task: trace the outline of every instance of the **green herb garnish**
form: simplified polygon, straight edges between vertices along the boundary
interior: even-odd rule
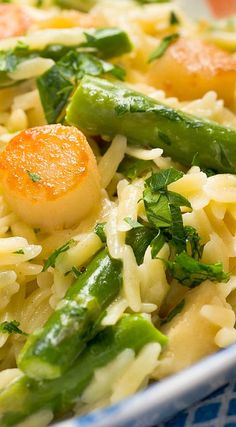
[[[104,222],[105,223],[100,223],[96,224],[94,231],[95,232],[102,242],[103,243],[107,242],[106,241],[105,227],[106,223]]]
[[[19,322],[15,320],[11,321],[5,321],[1,323],[0,324],[0,333],[6,334],[4,333],[11,334],[15,334],[24,335],[28,335],[19,328],[20,322]]]
[[[156,231],[156,235],[150,243],[153,258],[155,258],[166,241],[172,249],[172,260],[166,262],[169,274],[173,278],[177,280],[183,285],[191,288],[197,286],[205,280],[220,281],[227,281],[229,278],[229,274],[224,272],[223,267],[221,263],[211,264],[205,264],[200,262],[204,247],[201,243],[201,239],[196,230],[192,227],[184,227],[183,222],[181,207],[185,207],[191,210],[191,205],[187,199],[179,194],[168,190],[168,185],[176,181],[182,177],[183,173],[171,168],[152,175],[152,176],[145,181],[145,187],[143,197],[146,213],[149,223]]]
[[[152,258],[156,258],[156,257],[164,245],[166,241],[165,236],[161,232],[160,229],[158,233],[151,242],[150,244],[151,248],[151,252]]]
[[[83,270],[82,269],[80,270],[75,266],[73,266],[72,269],[73,275],[74,273],[75,278],[77,278],[83,274]]]
[[[185,301],[184,299],[172,309],[165,318],[161,319],[161,325],[163,325],[169,322],[178,314],[182,311],[185,305]]]
[[[224,272],[222,263],[208,264],[201,263],[190,256],[185,252],[180,253],[182,254],[177,255],[174,261],[166,261],[167,266],[168,270],[172,277],[180,282],[184,286],[191,288],[193,288],[201,284],[203,281],[208,280],[215,282],[226,282],[230,279],[230,274]]]
[[[41,271],[45,272],[49,267],[53,267],[54,269],[56,261],[59,255],[65,252],[75,245],[77,242],[73,239],[72,239],[66,243],[59,248],[54,251],[45,262],[44,265],[43,270]]]
[[[127,218],[124,218],[124,221],[133,228],[137,228],[142,227],[142,224],[135,220],[129,217],[125,217]]]
[[[16,254],[20,254],[23,255],[24,254],[24,250],[22,249],[20,249],[18,250],[12,253]]]
[[[36,173],[32,172],[28,170],[26,171],[31,180],[35,183],[40,181],[41,179],[40,175]]]
[[[203,252],[204,246],[201,242],[201,239],[197,231],[194,227],[190,226],[185,226],[185,235],[187,247],[187,252],[190,253],[191,257],[197,260],[201,259]]]
[[[122,173],[125,177],[131,180],[133,180],[138,177],[142,176],[145,173],[156,170],[157,168],[155,164],[152,160],[143,160],[134,158],[128,155],[126,155],[122,162],[120,164],[118,170],[118,172]]]
[[[133,228],[126,233],[126,244],[131,246],[133,250],[138,266],[139,265],[143,263],[144,256],[146,251],[148,247],[156,236],[157,235],[157,231],[153,228],[148,225],[142,225],[142,226],[134,228]]]
[[[48,123],[55,123],[60,117],[75,87],[80,79],[85,75],[99,76],[103,74],[110,74],[118,79],[123,80],[125,76],[125,71],[120,67],[104,61],[101,59],[89,53],[83,53],[71,50],[52,67],[36,80],[39,91],[41,100]]]
[[[180,24],[180,21],[178,17],[174,11],[171,11],[170,15],[169,20],[170,25],[176,25]]]
[[[179,33],[174,33],[167,36],[162,39],[159,45],[153,52],[150,56],[148,60],[148,63],[150,63],[159,58],[162,57],[170,45],[180,37]]]

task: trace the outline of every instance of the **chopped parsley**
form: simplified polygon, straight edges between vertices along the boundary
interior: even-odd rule
[[[73,266],[71,271],[72,271],[75,277],[76,278],[80,277],[83,273],[83,269],[79,270],[81,269],[79,269],[75,266]]]
[[[170,45],[174,42],[180,37],[179,33],[173,33],[163,38],[157,48],[153,51],[148,60],[148,63],[150,63],[157,59],[162,57]]]
[[[43,270],[41,271],[46,272],[49,267],[53,267],[54,269],[56,261],[59,255],[67,251],[77,243],[74,239],[72,239],[66,243],[59,248],[54,251],[45,262],[44,265]]]
[[[143,160],[134,158],[128,155],[125,155],[124,159],[123,159],[118,168],[118,172],[122,173],[125,177],[131,180],[133,180],[138,177],[143,175],[145,173],[152,171],[157,170],[157,168],[155,164],[152,160]]]
[[[70,273],[74,273],[73,274],[76,279],[81,276],[81,275],[83,272],[83,267],[81,270],[79,269],[75,266],[73,266],[71,270],[67,271],[64,275],[65,277],[69,275]]]
[[[137,228],[142,227],[142,224],[135,220],[129,217],[125,217],[127,218],[124,218],[124,221],[133,228]]]
[[[95,233],[100,239],[102,243],[106,243],[106,239],[105,228],[106,223],[104,222],[102,223],[100,223],[96,224],[94,231]]]
[[[66,55],[61,58],[58,62],[37,79],[37,84],[41,100],[48,123],[54,123],[59,120],[72,93],[79,80],[85,75],[99,76],[103,74],[110,74],[120,80],[124,80],[126,74],[123,68],[105,61],[89,53],[78,52],[75,50],[70,50]]]
[[[28,335],[19,328],[20,322],[14,320],[12,321],[5,321],[1,323],[0,324],[0,333],[6,334],[11,334]]]
[[[204,246],[201,242],[201,239],[197,231],[194,227],[190,226],[185,226],[185,234],[187,249],[187,253],[190,253],[191,257],[197,260],[201,259],[203,252]]]
[[[36,173],[32,172],[31,172],[28,170],[26,171],[31,180],[35,183],[40,181],[41,179],[40,175]]]
[[[154,228],[150,227],[147,223],[147,225],[143,225],[140,227],[133,228],[126,233],[126,244],[131,246],[133,250],[138,266],[139,265],[143,263],[144,256],[146,251],[148,247],[156,236],[157,232]]]
[[[167,261],[163,260],[166,264],[168,273],[170,278],[178,280],[183,286],[193,288],[208,279],[214,282],[223,282],[229,280],[230,275],[224,272],[223,267],[221,263],[207,264],[200,262],[202,255],[204,246],[196,229],[190,226],[184,226],[181,208],[191,209],[191,204],[185,197],[168,189],[168,185],[182,178],[183,173],[173,168],[170,168],[154,174],[145,181],[145,186],[143,194],[143,200],[148,222],[140,221],[133,221],[129,218],[125,219],[133,228],[126,233],[126,243],[132,247],[138,265],[142,264],[147,247],[150,245],[152,258],[156,258],[165,243],[169,244],[171,254],[171,258]]]
[[[174,261],[168,261],[166,262],[168,270],[172,277],[180,282],[184,286],[191,288],[193,288],[197,286],[207,279],[216,282],[227,282],[230,277],[229,273],[224,272],[222,263],[209,264],[205,264],[196,260],[190,256],[186,252],[182,252],[181,254],[177,255]]]
[[[152,258],[156,258],[156,257],[166,242],[165,237],[161,232],[160,229],[158,233],[151,242],[150,244],[151,248],[151,252]]]
[[[20,249],[18,250],[12,253],[17,254],[24,255],[24,250],[22,249]]]
[[[176,25],[180,24],[180,21],[178,17],[174,11],[171,11],[170,14],[169,21],[170,25]]]
[[[179,303],[170,311],[166,317],[161,319],[161,325],[163,325],[169,322],[178,314],[182,311],[185,305],[185,301],[184,299]]]

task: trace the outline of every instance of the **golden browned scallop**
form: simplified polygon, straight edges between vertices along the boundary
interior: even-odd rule
[[[182,100],[190,100],[200,98],[208,91],[213,90],[217,92],[219,98],[224,99],[226,106],[233,107],[235,100],[236,76],[236,59],[230,54],[213,45],[201,40],[183,38],[183,37],[168,47],[168,48],[162,57],[154,61],[150,66],[148,74],[148,83],[166,92],[168,96],[175,96]]]
[[[12,4],[0,4],[0,39],[22,35],[26,32],[33,22],[32,19],[27,12],[25,8],[18,5]]]
[[[100,196],[100,180],[95,157],[85,137],[80,131],[73,127],[58,125],[47,125],[25,130],[12,139],[5,150],[0,156],[0,170],[3,188],[6,198],[13,210],[26,222],[35,227],[39,227],[45,230],[52,230],[71,226],[77,223],[98,205]]]

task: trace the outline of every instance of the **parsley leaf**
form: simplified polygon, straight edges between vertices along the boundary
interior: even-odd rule
[[[186,207],[190,209],[191,209],[191,204],[185,197],[180,194],[168,190],[168,194],[167,192],[169,203],[171,204],[180,207]]]
[[[157,231],[149,226],[142,225],[139,227],[133,228],[126,233],[126,244],[131,246],[132,248],[138,265],[142,264],[146,250],[155,237],[156,237]]]
[[[178,17],[174,11],[171,11],[170,14],[169,21],[170,25],[176,25],[180,24],[180,21]]]
[[[33,182],[37,182],[41,180],[41,178],[39,174],[32,172],[31,172],[28,170],[26,171],[28,175]]]
[[[49,267],[53,267],[54,269],[56,261],[59,255],[65,252],[75,245],[77,242],[73,239],[72,239],[66,243],[59,248],[54,251],[45,262],[44,265],[43,270],[41,271],[45,272]]]
[[[70,270],[65,273],[64,274],[65,278],[66,277],[71,273],[73,273],[73,274],[76,279],[82,275],[83,271],[79,270],[76,266],[73,266],[71,270]]]
[[[153,192],[149,186],[144,189],[143,197],[146,213],[148,220],[150,224],[157,228],[166,227],[170,227],[172,223],[171,213],[170,212],[168,199],[166,195]]]
[[[153,259],[156,258],[156,257],[164,245],[166,241],[164,234],[159,230],[158,234],[157,234],[151,242],[150,244],[151,248],[151,254]]]
[[[183,223],[182,214],[180,209],[177,205],[170,204],[170,209],[172,221],[171,229],[171,233],[172,237],[171,244],[174,245],[176,252],[179,253],[185,250],[186,248],[186,237],[184,228]]]
[[[17,254],[24,254],[24,250],[22,249],[20,249],[14,252],[12,253]]]
[[[185,305],[185,301],[184,299],[172,309],[165,318],[161,319],[161,325],[163,325],[169,322],[178,314],[182,311]]]
[[[134,158],[126,154],[123,160],[120,164],[118,168],[118,172],[122,173],[125,177],[131,180],[133,180],[138,177],[143,175],[145,173],[154,170],[156,170],[156,166],[154,162],[151,160],[143,160]]]
[[[77,83],[85,74],[94,76],[98,76],[109,73],[119,80],[124,80],[125,76],[125,71],[121,67],[104,61],[89,53],[84,53],[71,50],[53,66],[37,79],[37,84],[41,100],[48,123],[55,123],[61,115]]]
[[[101,243],[106,243],[106,239],[105,228],[106,223],[104,222],[102,223],[100,223],[96,224],[94,231],[100,239],[103,242]]]
[[[187,248],[187,252],[190,252],[192,258],[196,259],[197,260],[201,259],[204,247],[203,243],[202,245],[201,243],[201,239],[196,229],[190,226],[185,226],[185,236]]]
[[[149,178],[146,180],[146,184],[151,187],[152,191],[157,191],[161,190],[166,189],[168,185],[174,182],[175,182],[184,176],[183,172],[177,170],[173,168],[169,168],[169,169],[162,170],[159,172],[154,174]]]
[[[83,272],[80,270],[75,266],[73,266],[72,269],[73,275],[74,273],[75,278],[77,278],[81,276]]]
[[[182,213],[180,207],[186,207],[191,210],[191,204],[186,198],[179,194],[168,190],[168,185],[176,181],[182,177],[183,173],[171,168],[154,174],[145,181],[145,188],[143,194],[143,199],[147,217],[150,225],[152,226],[152,231],[156,229],[156,234],[153,239],[146,242],[145,250],[150,243],[152,256],[154,259],[166,241],[172,249],[172,261],[165,261],[169,274],[183,285],[191,288],[197,286],[205,280],[218,281],[226,281],[230,278],[229,274],[224,272],[223,267],[221,263],[211,264],[205,264],[198,261],[202,258],[203,246],[200,238],[196,230],[192,227],[184,227]],[[136,250],[135,243],[131,243],[132,247]],[[142,258],[145,252],[141,252]]]
[[[28,335],[19,328],[20,322],[19,322],[15,320],[11,321],[5,321],[1,323],[0,324],[0,333],[6,334],[4,333],[11,334],[15,334],[24,335]]]
[[[151,225],[158,229],[163,229],[163,235],[167,241],[173,245],[178,254],[179,253],[186,249],[186,237],[180,207],[186,207],[191,209],[191,204],[186,198],[179,194],[168,190],[167,186],[183,177],[183,173],[173,168],[170,168],[154,174],[145,181],[145,186],[143,198],[147,217]],[[157,253],[154,249],[152,252],[153,256]]]
[[[148,60],[148,63],[150,63],[159,58],[162,57],[170,45],[180,37],[179,33],[173,33],[163,38],[160,43],[158,47],[153,51]]]
[[[141,225],[138,221],[131,219],[133,218],[127,217],[123,219],[125,220],[124,221],[128,224],[133,228],[137,228],[142,227],[142,223]]]
[[[182,254],[177,255],[174,261],[165,261],[169,272],[172,277],[180,282],[184,286],[191,288],[193,288],[197,286],[207,279],[216,282],[224,282],[228,281],[230,277],[229,273],[224,272],[222,263],[208,264],[201,263],[190,256],[185,252],[180,253]]]
[[[6,87],[12,85],[16,83],[8,76],[8,73],[14,72],[19,64],[27,59],[30,59],[36,56],[35,53],[29,51],[28,46],[21,42],[18,42],[14,48],[6,51],[0,51],[0,87]]]

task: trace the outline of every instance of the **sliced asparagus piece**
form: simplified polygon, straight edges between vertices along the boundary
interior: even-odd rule
[[[57,61],[64,56],[71,50],[76,52],[78,48],[80,52],[88,49],[97,56],[103,58],[115,57],[131,51],[132,45],[127,33],[117,28],[91,29],[85,31],[79,28],[71,28],[73,29],[51,30],[47,30],[35,32],[28,36],[22,37],[18,40],[14,38],[9,41],[0,41],[0,88],[12,85],[21,82],[23,77],[18,77],[19,67],[25,66],[26,61],[39,58],[45,58]],[[37,70],[35,70],[35,76],[38,76]]]
[[[162,346],[166,344],[167,338],[156,329],[150,322],[140,315],[125,315],[116,325],[107,328],[96,336],[74,363],[72,367],[58,379],[47,381],[36,381],[24,376],[17,380],[0,393],[0,423],[1,427],[11,427],[24,420],[31,415],[43,409],[49,409],[53,411],[54,415],[58,416],[62,415],[71,410],[93,378],[94,373],[96,368],[103,367],[116,358],[124,349],[133,349],[136,355],[147,343],[160,343]]]
[[[55,0],[55,3],[63,8],[70,8],[78,10],[85,12],[87,12],[95,5],[96,1],[97,0]]]
[[[84,348],[87,341],[91,339],[99,329],[101,319],[107,306],[113,301],[118,294],[120,290],[122,282],[122,262],[113,259],[109,256],[108,252],[105,248],[97,254],[95,258],[91,261],[86,270],[69,289],[59,306],[46,323],[43,328],[36,331],[29,337],[18,358],[18,366],[30,377],[40,379],[51,379],[59,377],[62,373],[68,369]]]
[[[213,122],[201,119],[189,114],[176,110],[121,84],[114,84],[98,78],[85,76],[81,82],[68,107],[66,120],[69,124],[77,126],[90,135],[106,135],[113,136],[117,134],[124,134],[128,139],[129,144],[140,146],[159,147],[163,149],[165,156],[169,156],[185,165],[190,166],[197,152],[200,167],[211,168],[219,172],[236,173],[236,130],[221,126]]]

